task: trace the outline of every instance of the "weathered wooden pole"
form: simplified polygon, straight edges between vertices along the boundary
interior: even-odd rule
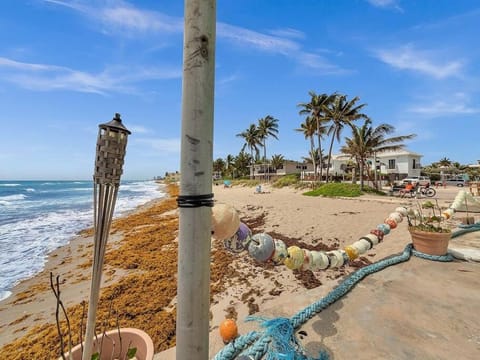
[[[215,50],[216,0],[185,0],[185,9],[182,98],[181,159],[181,167],[180,193],[178,200],[180,215],[178,261],[177,312],[176,337],[176,358],[180,360],[195,359],[208,359],[209,345],[209,297],[211,236],[211,207],[213,203],[212,185],[213,145],[214,82]]]

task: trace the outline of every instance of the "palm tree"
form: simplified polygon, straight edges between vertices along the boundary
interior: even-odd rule
[[[272,167],[276,170],[282,167],[283,165],[285,160],[283,155],[279,154],[274,154],[276,155],[272,155],[271,164]]]
[[[221,158],[217,158],[213,163],[213,171],[217,173],[219,173],[220,176],[222,176],[225,169],[225,161]]]
[[[252,162],[252,156],[247,153],[246,153],[242,150],[235,158],[234,163],[234,167],[237,171],[240,177],[245,176],[249,174],[249,166]]]
[[[363,174],[367,158],[376,153],[379,153],[403,149],[406,145],[401,142],[414,138],[415,134],[391,137],[385,137],[394,132],[395,128],[389,124],[381,124],[374,128],[370,119],[366,119],[364,124],[361,127],[357,126],[352,123],[350,125],[352,129],[352,138],[345,138],[346,143],[340,150],[342,153],[350,155],[357,163],[359,167],[360,179],[360,187],[363,191]]]
[[[300,124],[300,128],[295,129],[295,131],[302,132],[305,137],[305,139],[310,139],[310,154],[314,154],[315,152],[315,146],[314,135],[316,134],[317,126],[316,122],[315,121],[312,117],[308,116],[305,118],[305,122]],[[314,180],[315,180],[317,172],[317,167],[316,156],[312,156],[311,161],[313,162],[314,174]]]
[[[314,91],[310,91],[309,94],[311,98],[309,103],[301,103],[297,105],[303,108],[298,114],[304,115],[306,114],[311,116],[312,120],[316,122],[316,131],[318,139],[318,158],[321,159],[323,158],[322,153],[322,146],[321,142],[323,137],[326,133],[327,128],[323,124],[328,120],[325,115],[326,109],[328,105],[332,103],[336,95],[336,94],[327,95],[325,93],[317,95]],[[323,162],[319,163],[320,169],[320,180],[322,179],[323,173]]]
[[[251,159],[252,163],[249,165],[253,165],[253,160],[254,158],[253,153],[255,150],[255,158],[258,158],[259,149],[258,146],[262,144],[260,140],[259,133],[257,126],[255,124],[251,124],[245,131],[236,135],[237,137],[241,137],[243,138],[245,142],[241,150],[242,153],[247,146],[250,150]]]
[[[258,132],[258,138],[262,145],[264,152],[263,161],[264,165],[266,161],[266,141],[270,136],[278,140],[277,133],[278,135],[278,122],[279,120],[269,115],[258,120],[258,124],[257,128]],[[268,172],[264,171],[266,177]]]
[[[363,118],[368,120],[368,117],[359,111],[367,104],[362,104],[358,105],[356,104],[360,97],[354,97],[352,100],[348,101],[346,95],[335,94],[334,100],[326,107],[325,112],[326,110],[325,116],[331,123],[327,134],[331,136],[330,148],[329,148],[326,178],[328,183],[330,165],[331,163],[331,156],[334,140],[340,141],[341,132],[346,125],[351,125],[353,121]]]
[[[440,167],[441,166],[446,167],[451,167],[452,165],[452,161],[446,157],[445,157],[441,159],[440,159],[438,163]]]
[[[226,170],[230,176],[231,177],[233,178],[233,172],[235,169],[234,163],[235,159],[233,155],[229,154],[228,154],[225,160],[225,164]]]

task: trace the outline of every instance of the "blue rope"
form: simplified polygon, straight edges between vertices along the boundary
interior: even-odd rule
[[[412,244],[408,244],[402,253],[391,256],[357,270],[349,276],[337,287],[320,300],[310,305],[296,314],[291,319],[283,318],[269,319],[258,317],[248,317],[245,321],[261,321],[261,326],[266,329],[261,333],[253,331],[239,337],[227,345],[215,355],[214,360],[232,360],[241,354],[252,360],[261,360],[266,353],[266,360],[329,360],[328,352],[321,351],[318,358],[312,358],[304,355],[304,350],[299,343],[294,334],[295,330],[315,315],[328,307],[349,292],[356,284],[369,275],[389,267],[409,260],[412,255],[425,259],[444,262],[452,261],[453,257],[449,254],[441,256],[428,255],[414,250]]]
[[[462,229],[457,231],[453,233],[452,234],[452,238],[454,238],[463,235],[467,233],[476,231],[480,231],[480,221],[476,223],[468,225],[462,224],[458,225],[459,229],[460,228]]]

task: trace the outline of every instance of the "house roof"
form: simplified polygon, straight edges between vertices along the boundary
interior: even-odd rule
[[[403,150],[389,151],[378,153],[377,153],[376,157],[378,158],[382,158],[389,157],[406,155],[422,157],[424,155],[417,153],[408,150],[402,149]],[[332,154],[332,159],[339,160],[346,160],[350,159],[350,156],[345,154]]]
[[[422,157],[424,155],[417,153],[404,149],[400,149],[402,150],[390,151],[389,151],[378,153],[377,152],[377,157],[388,157],[395,156],[406,155]]]

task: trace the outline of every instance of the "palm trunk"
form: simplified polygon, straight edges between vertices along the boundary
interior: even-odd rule
[[[251,148],[251,157],[250,162],[251,160],[250,175],[249,173],[250,177],[250,179],[251,181],[254,177],[254,161],[253,152],[253,148]]]
[[[264,167],[264,177],[266,182],[267,180],[266,163],[266,139],[264,139],[263,143],[264,153],[264,157],[263,161]]]
[[[363,191],[364,185],[363,175],[364,173],[364,163],[363,159],[361,159],[359,164],[360,170],[359,169],[360,177],[360,190]]]
[[[335,130],[332,135],[332,138],[329,149],[328,160],[326,174],[326,182],[329,182],[329,172],[331,161],[331,155],[333,147],[333,145],[335,137]]]
[[[321,140],[321,136],[319,128],[319,121],[317,117],[317,127],[318,145],[319,157],[320,175],[320,179],[318,180],[322,181],[323,179],[323,166],[322,155]]]
[[[317,173],[317,167],[315,158],[314,153],[315,147],[314,140],[313,136],[310,137],[311,147],[311,153],[313,165],[314,171],[313,181],[315,182]]]

